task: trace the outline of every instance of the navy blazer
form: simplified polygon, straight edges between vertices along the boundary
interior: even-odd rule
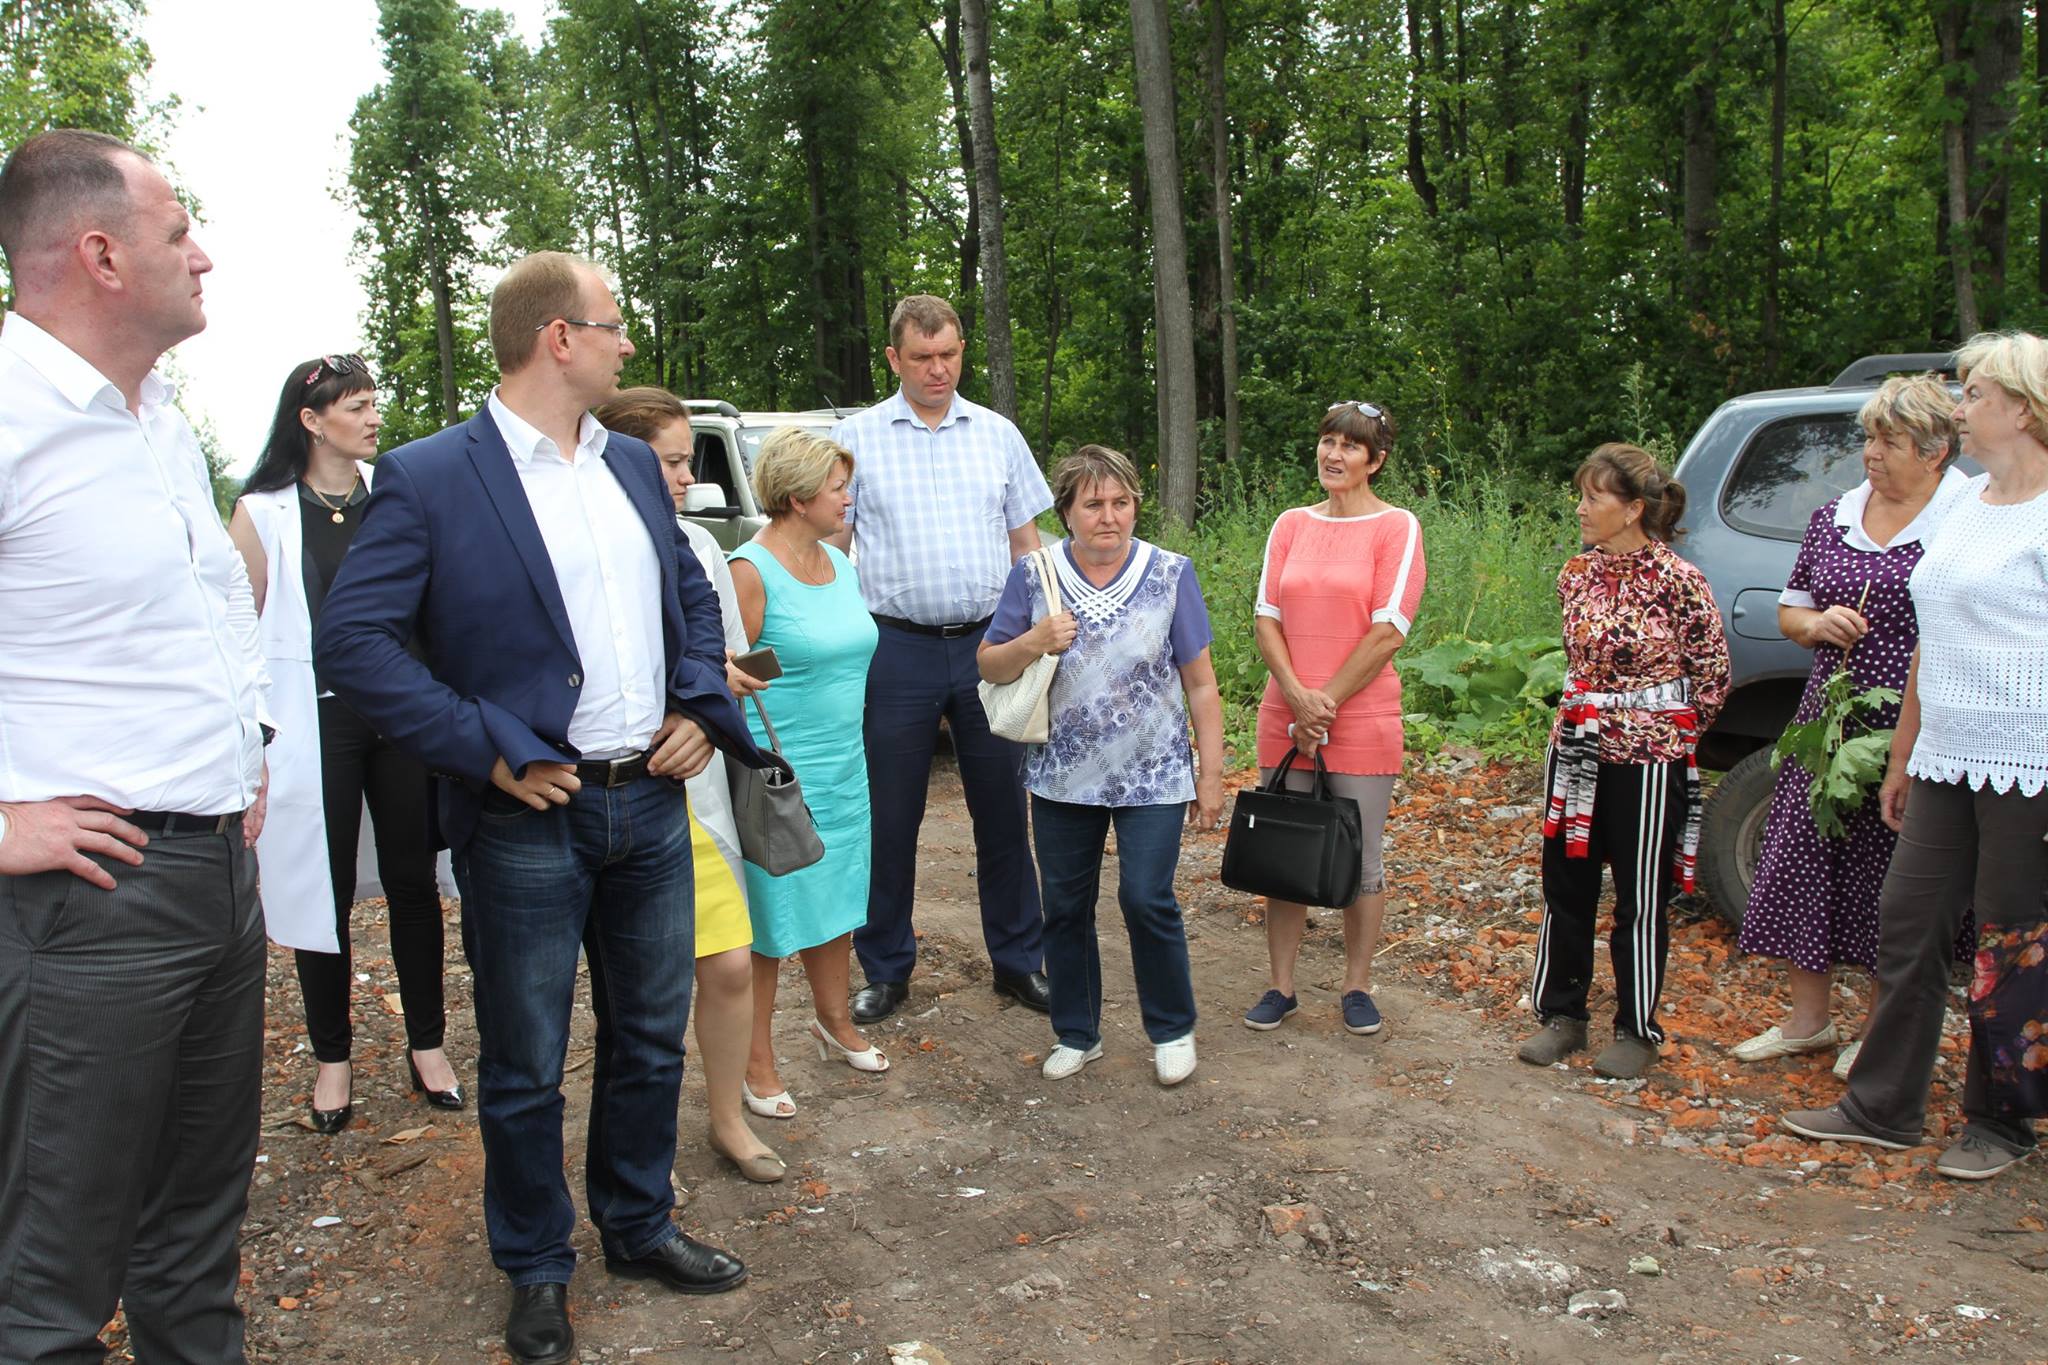
[[[363,520],[319,613],[314,652],[320,679],[380,733],[427,765],[439,778],[439,828],[451,848],[467,844],[496,759],[502,756],[516,775],[530,763],[576,761],[566,736],[583,672],[557,578],[508,448],[486,407],[468,421],[399,448],[382,457]],[[646,524],[660,567],[668,708],[697,721],[715,745],[749,768],[773,764],[754,744],[726,682],[720,604],[678,525],[653,450],[641,440],[610,432],[602,456]],[[406,650],[416,638],[425,662]]]

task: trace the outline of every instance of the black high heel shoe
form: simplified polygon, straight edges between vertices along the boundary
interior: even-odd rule
[[[337,1109],[325,1110],[315,1107],[309,1102],[309,1113],[310,1125],[314,1131],[323,1135],[339,1134],[349,1126],[353,1116],[352,1093],[352,1071],[351,1067],[350,1086],[350,1099]]]
[[[423,1094],[429,1106],[445,1110],[462,1110],[465,1106],[465,1100],[459,1083],[446,1090],[431,1090],[425,1084],[416,1063],[408,1051],[408,1063],[413,1091]]]

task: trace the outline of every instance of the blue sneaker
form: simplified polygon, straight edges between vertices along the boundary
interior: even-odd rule
[[[1353,1035],[1370,1035],[1380,1031],[1383,1021],[1371,995],[1363,991],[1349,991],[1342,996],[1342,1012],[1345,1029]]]
[[[1294,996],[1281,994],[1277,989],[1268,989],[1259,1000],[1243,1017],[1244,1026],[1259,1031],[1268,1031],[1278,1028],[1282,1021],[1297,1010],[1298,1002]]]

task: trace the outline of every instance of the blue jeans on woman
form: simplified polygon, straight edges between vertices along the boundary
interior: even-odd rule
[[[1102,997],[1096,909],[1107,831],[1114,823],[1119,851],[1118,899],[1128,933],[1145,1033],[1155,1045],[1176,1040],[1192,1032],[1196,1014],[1184,925],[1173,888],[1187,803],[1121,807],[1070,804],[1032,795],[1032,813],[1044,911],[1044,954],[1051,995],[1051,1023],[1061,1044],[1085,1051],[1099,1042]]]
[[[694,886],[686,796],[680,783],[645,777],[610,789],[588,782],[563,806],[537,812],[496,791],[486,797],[475,835],[454,857],[478,1029],[478,1112],[485,1157],[484,1216],[494,1262],[516,1287],[571,1279],[575,1212],[564,1176],[561,1089],[580,951],[588,944],[603,1045],[592,1069],[586,1160],[587,1205],[607,1256],[638,1259],[675,1238],[671,1173],[694,968]]]

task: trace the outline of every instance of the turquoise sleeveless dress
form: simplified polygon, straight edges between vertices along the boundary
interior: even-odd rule
[[[750,541],[730,556],[751,563],[763,579],[766,603],[758,645],[773,646],[783,672],[762,694],[786,759],[797,773],[826,853],[817,864],[777,878],[749,862],[744,869],[756,953],[779,959],[830,941],[866,923],[871,861],[869,794],[863,732],[866,678],[879,633],[862,599],[852,563],[835,547],[823,546],[835,573],[831,583],[811,586],[790,574],[767,548]],[[743,706],[754,739],[765,748],[769,742],[755,706]]]

